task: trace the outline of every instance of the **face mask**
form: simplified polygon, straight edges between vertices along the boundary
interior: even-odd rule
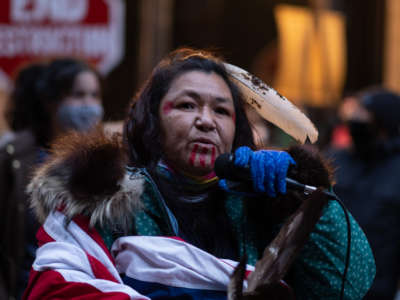
[[[372,124],[366,122],[356,121],[348,121],[348,125],[353,141],[354,147],[357,153],[363,158],[369,158],[375,153],[377,141],[377,133]]]
[[[57,112],[57,118],[59,123],[63,129],[67,130],[86,131],[90,129],[98,123],[102,119],[103,115],[103,109],[100,104],[80,105],[76,105],[62,104],[59,108]]]

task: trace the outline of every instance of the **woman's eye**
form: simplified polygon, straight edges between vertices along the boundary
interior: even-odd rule
[[[97,92],[94,92],[90,95],[95,98],[100,98],[101,97],[100,92],[96,91]]]
[[[230,111],[222,107],[217,108],[215,109],[216,113],[223,115],[227,115],[228,116],[230,115]]]
[[[193,103],[189,102],[185,102],[178,104],[177,107],[183,109],[193,109],[195,107]]]
[[[78,91],[80,90],[76,91],[73,91],[71,95],[73,98],[83,98],[85,95],[86,94],[82,91]]]

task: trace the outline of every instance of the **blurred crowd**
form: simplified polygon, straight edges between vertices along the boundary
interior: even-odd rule
[[[400,96],[390,91],[376,87],[372,87],[350,96],[344,98],[338,112],[340,122],[333,131],[331,147],[326,150],[326,154],[333,162],[336,168],[336,183],[334,187],[336,193],[343,201],[364,230],[373,250],[376,263],[377,271],[374,284],[364,299],[393,299],[396,292],[398,280],[400,275],[400,188],[398,175],[400,171]]]

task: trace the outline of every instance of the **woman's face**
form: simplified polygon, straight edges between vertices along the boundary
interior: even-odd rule
[[[169,164],[176,170],[196,176],[204,176],[213,171],[215,159],[221,154],[231,151],[235,133],[235,108],[229,87],[221,77],[214,73],[207,73],[200,71],[189,71],[179,76],[173,81],[167,94],[162,98],[159,109],[160,122],[162,133],[162,141],[164,157]]]
[[[62,102],[71,105],[96,104],[101,104],[101,94],[99,81],[93,72],[87,71],[83,71],[76,76],[71,92]]]
[[[63,132],[69,130],[86,131],[92,128],[101,121],[103,114],[103,110],[101,102],[100,84],[98,79],[94,73],[89,71],[83,71],[77,75],[74,81],[72,89],[68,95],[63,99],[57,108],[55,120],[58,132]]]

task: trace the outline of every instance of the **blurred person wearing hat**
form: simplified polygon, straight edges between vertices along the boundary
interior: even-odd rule
[[[391,91],[375,88],[360,92],[353,96],[345,98],[343,103],[339,110],[340,117],[347,125],[351,137],[352,143],[348,149],[335,150],[330,154],[337,169],[335,190],[337,194],[343,201],[365,232],[373,250],[376,261],[377,271],[374,283],[364,299],[393,299],[396,292],[396,284],[400,276],[400,186],[399,182],[400,164],[400,96]]]

